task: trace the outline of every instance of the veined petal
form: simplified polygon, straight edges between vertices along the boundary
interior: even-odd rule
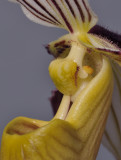
[[[90,42],[92,46],[92,49],[94,49],[96,53],[97,52],[102,53],[104,55],[110,58],[115,61],[120,65],[121,65],[121,49],[117,46],[108,40],[103,38],[104,37],[99,36],[101,37],[95,35],[89,34],[88,33],[88,37]]]
[[[17,117],[8,124],[4,130],[2,140],[2,144],[0,158],[2,160],[53,160],[51,159],[58,160],[65,160],[69,159],[74,160],[78,160],[79,158],[80,152],[82,149],[82,145],[78,135],[74,127],[66,121],[57,119],[54,120],[49,122],[49,125],[47,122],[23,117]]]
[[[90,49],[89,50],[93,52],[102,54],[119,64],[121,67],[121,35],[114,33],[106,29],[105,28],[98,25],[97,25],[91,29],[85,36],[81,35],[78,37],[80,41],[80,43],[81,43],[86,46],[86,47]]]
[[[97,17],[93,12],[90,7],[87,0],[12,0],[12,2],[17,2],[21,5],[24,12],[29,19],[37,23],[43,24],[43,25],[63,28],[67,30],[72,33],[75,32],[88,32],[97,22]]]
[[[114,156],[118,159],[121,159],[121,68],[114,64],[113,63],[113,68],[115,79],[115,83],[116,85],[114,91],[115,96],[113,98],[111,109],[108,119],[106,127],[103,138],[103,141],[102,141],[105,146],[106,146],[108,150],[112,152]]]
[[[116,62],[120,65],[121,65],[121,35],[116,33],[112,32],[109,30],[101,26],[97,25],[93,27],[88,33],[92,35],[87,37],[92,37],[94,38],[89,38],[91,42],[91,45],[92,43],[94,48],[95,46],[96,52],[99,52],[110,58]]]

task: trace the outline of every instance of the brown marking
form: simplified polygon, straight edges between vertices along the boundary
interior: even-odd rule
[[[78,65],[75,73],[75,85],[77,88],[77,85],[78,73],[80,69],[80,67]]]
[[[54,47],[57,47],[65,44],[67,42],[65,40],[55,43]]]

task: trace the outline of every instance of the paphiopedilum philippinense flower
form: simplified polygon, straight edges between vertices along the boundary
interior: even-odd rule
[[[112,68],[110,62],[112,60],[120,65],[121,63],[121,49],[111,41],[110,36],[102,35],[102,31],[107,32],[104,28],[96,25],[98,18],[91,9],[87,1],[88,0],[11,0],[14,2],[18,2],[22,8],[27,17],[35,22],[48,26],[64,28],[70,33],[51,43],[46,47],[49,53],[53,55],[56,58],[51,63],[49,67],[49,73],[56,87],[63,95],[63,97],[58,110],[56,114],[52,120],[48,122],[21,117],[16,118],[7,125],[3,133],[1,149],[1,160],[75,160],[95,160],[104,130],[107,117],[111,105],[113,86],[113,79]]]

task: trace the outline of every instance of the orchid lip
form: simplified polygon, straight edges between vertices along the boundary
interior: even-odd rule
[[[8,128],[6,132],[7,134],[12,135],[16,134],[19,135],[24,135],[33,131],[39,128],[40,127],[36,125],[36,124],[25,121],[21,122],[20,120],[19,123],[14,124],[13,127]]]

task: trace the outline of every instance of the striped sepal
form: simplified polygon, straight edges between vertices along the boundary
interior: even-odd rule
[[[39,23],[48,26],[53,26],[63,28],[67,30],[72,33],[75,32],[86,32],[90,30],[96,23],[97,22],[97,18],[89,6],[87,0],[12,0],[13,2],[17,2],[21,5],[24,12],[28,18],[37,23]]]

